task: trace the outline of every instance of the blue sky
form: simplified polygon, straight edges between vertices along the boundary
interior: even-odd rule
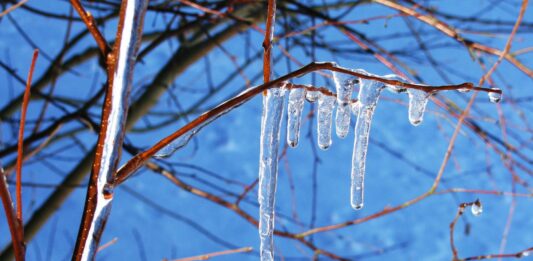
[[[350,173],[353,142],[353,123],[347,138],[341,140],[334,135],[332,147],[325,152],[316,148],[316,118],[303,118],[300,146],[287,152],[280,162],[276,210],[276,228],[296,233],[308,230],[312,222],[319,227],[362,218],[417,197],[431,188],[458,120],[433,102],[429,103],[423,124],[417,127],[410,125],[407,115],[407,95],[384,92],[376,110],[372,126],[366,168],[365,207],[359,211],[352,210],[349,203]],[[319,247],[343,256],[368,260],[450,260],[449,227],[460,203],[480,199],[485,211],[476,218],[467,210],[455,228],[455,241],[461,257],[498,253],[506,226],[510,222],[505,252],[512,253],[533,246],[532,188],[516,185],[516,193],[529,194],[526,198],[474,193],[449,193],[432,196],[406,209],[360,224],[315,235],[312,241]],[[98,254],[97,260],[158,260],[165,258],[178,258],[248,246],[259,249],[257,229],[231,211],[180,189],[161,176],[144,169],[118,189],[102,243],[118,238],[116,243]],[[255,98],[205,127],[187,147],[161,162],[173,166],[184,181],[230,201],[257,178],[262,97]],[[508,138],[531,161],[533,150],[531,146],[531,102],[507,103],[507,92],[514,99],[531,97],[533,80],[508,62],[503,62],[495,74],[495,84],[505,92],[500,105],[489,103],[485,93],[479,93],[474,103],[472,118],[484,129],[500,139]],[[438,191],[450,188],[512,192],[512,176],[500,157],[472,130],[462,127]],[[28,260],[64,260],[70,258],[80,220],[86,189],[76,189],[28,246]],[[443,65],[452,84],[470,81],[477,83],[483,72],[464,47],[428,26],[409,18],[431,50],[435,59]],[[332,45],[353,50],[346,58],[318,49],[314,59],[292,42],[288,52],[304,65],[313,61],[334,61],[345,67],[362,69],[380,75],[391,74],[390,70],[370,56],[357,54],[358,46],[334,27],[325,27],[318,32]],[[20,9],[10,14],[41,48],[35,79],[39,78],[49,64],[45,55],[55,56],[62,45],[66,24],[57,20],[43,18]],[[60,171],[57,175],[39,158],[31,159],[24,168],[24,181],[51,184],[58,184],[85,153],[70,141],[51,144],[49,151],[62,150],[58,156]],[[514,21],[519,9],[518,1],[503,3],[483,0],[473,1],[427,1],[443,12],[494,20]],[[209,53],[213,82],[217,85],[236,69],[225,52],[235,55],[237,63],[244,63],[247,51],[252,55],[260,51],[263,35],[251,30],[249,36],[252,47],[245,51],[246,34],[241,34],[224,43],[224,52],[219,48]],[[58,79],[55,94],[74,99],[83,99],[93,94],[106,79],[94,58]],[[196,113],[150,133],[127,133],[127,141],[140,148],[146,148],[206,110],[235,95],[246,87],[246,79],[238,76],[201,106]],[[182,108],[189,108],[210,89],[204,61],[200,60],[177,77],[171,90]],[[25,76],[33,49],[19,34],[8,19],[3,18],[0,33],[0,60],[9,62],[21,76]],[[428,64],[412,36],[398,39],[377,41],[386,50],[409,50],[409,55],[398,55],[426,84],[437,85],[449,84]],[[160,46],[136,67],[133,94],[134,100],[180,45],[175,39]],[[403,17],[394,17],[350,26],[371,38],[409,32]],[[501,27],[501,33],[485,36],[468,32],[496,29],[450,21],[469,38],[499,49],[503,48],[511,27]],[[294,260],[309,260],[313,253],[296,241],[275,237],[276,256]],[[342,19],[349,21],[398,13],[376,4],[358,6]],[[51,189],[26,187],[24,191],[25,212],[27,216],[51,193]],[[511,51],[532,46],[531,3],[523,20],[530,25],[518,33]],[[1,72],[0,106],[4,106],[12,95],[21,93],[24,87],[16,82],[10,83],[6,72]],[[435,98],[464,108],[473,93],[440,92]],[[68,15],[68,3],[59,0],[55,3],[28,1],[30,6]],[[254,86],[262,82],[260,60],[242,70]],[[173,114],[181,110],[166,94],[152,111]],[[241,203],[241,208],[257,219],[256,188]],[[145,33],[164,28],[163,17],[148,14],[145,24]],[[88,129],[79,134],[79,142],[90,148],[98,136]],[[15,140],[7,124],[2,124],[1,142],[10,146]],[[5,217],[0,215],[0,244],[5,245],[9,239]],[[215,260],[258,260],[255,253],[219,257]],[[95,43],[87,37],[66,56],[71,57]],[[286,57],[274,64],[275,77],[288,72]],[[34,101],[30,106],[30,120],[37,117],[43,101]],[[334,89],[332,80],[316,75],[315,84]],[[532,183],[532,175],[514,166],[513,170],[526,182]],[[103,30],[108,40],[113,38],[116,23],[111,22]],[[518,57],[526,66],[533,67],[531,52]],[[273,56],[279,56],[285,43],[283,39],[273,47]],[[313,78],[309,75],[292,81],[301,84],[313,84]],[[63,113],[51,105],[46,116],[57,117]],[[482,55],[482,60],[491,66],[498,57]],[[65,131],[83,126],[78,122],[63,127]],[[502,132],[499,113],[505,117],[507,128]],[[304,115],[317,108],[306,102]],[[79,32],[84,25],[75,22],[72,32]],[[146,121],[138,121],[136,128],[146,127]],[[470,234],[464,234],[465,223],[470,224]],[[132,156],[124,151],[122,163]],[[515,208],[512,217],[508,222],[509,208]],[[530,172],[531,163],[520,160]],[[12,156],[1,160],[4,165],[12,160]],[[276,36],[283,32],[278,22]],[[159,120],[152,115],[149,120],[155,124]],[[316,209],[313,215],[313,197],[316,201]],[[139,195],[153,202],[148,205]],[[292,62],[291,70],[300,67]],[[94,108],[95,120],[100,112]],[[317,170],[312,169],[318,158]],[[209,172],[190,167],[201,167]]]

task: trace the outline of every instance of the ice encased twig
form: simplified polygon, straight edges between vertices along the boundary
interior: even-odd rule
[[[283,112],[284,88],[273,88],[267,91],[266,95],[263,99],[263,109],[261,125],[260,150],[259,173],[259,177],[258,200],[260,205],[259,222],[260,248],[260,256],[262,261],[267,261],[274,260],[273,247],[273,235],[275,214],[274,211],[275,197],[278,169],[278,152],[280,137],[281,123]]]
[[[306,93],[305,89],[301,88],[295,88],[290,90],[288,101],[288,108],[287,115],[288,113],[287,128],[287,141],[288,145],[292,147],[296,147],[298,143],[299,139],[300,128],[301,122],[301,117],[304,105]]]
[[[351,180],[351,196],[350,201],[352,208],[357,210],[362,208],[364,203],[364,189],[365,165],[370,129],[374,111],[378,101],[381,91],[384,86],[382,83],[375,81],[363,79],[359,80],[360,88],[358,96],[358,104],[356,108],[358,109],[357,118],[354,132],[355,136],[352,161]],[[362,69],[358,71],[367,74]]]

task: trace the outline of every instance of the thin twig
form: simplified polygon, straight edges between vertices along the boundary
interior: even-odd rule
[[[274,32],[274,28],[276,11],[276,0],[268,0],[267,16],[266,25],[266,30],[264,40],[262,45],[264,50],[263,61],[263,79],[264,83],[270,82],[271,72],[271,50],[272,40]]]
[[[11,235],[15,259],[18,261],[24,260],[25,256],[25,247],[23,237],[23,232],[20,232],[24,229],[20,222],[17,219],[11,196],[9,192],[8,185],[6,181],[6,177],[4,171],[0,165],[0,196],[3,204],[4,210]]]
[[[83,7],[79,0],[70,0],[72,5],[77,12],[91,34],[94,38],[102,54],[105,58],[110,51],[110,49],[105,39],[101,33],[97,26],[94,18],[92,14]]]
[[[253,250],[253,248],[251,247],[244,247],[242,248],[220,251],[207,254],[200,255],[191,257],[176,259],[173,261],[192,261],[203,260],[207,260],[213,257],[232,254],[249,252]]]
[[[23,223],[22,208],[22,188],[21,184],[22,176],[22,165],[24,157],[23,148],[25,122],[28,104],[29,104],[30,96],[31,84],[35,67],[39,52],[38,49],[34,49],[33,55],[27,79],[26,84],[21,111],[21,115],[19,128],[18,141],[17,157],[16,166],[16,190],[17,212],[17,218],[21,224]],[[20,233],[23,233],[22,229]]]
[[[11,6],[5,10],[1,13],[0,14],[0,18],[4,16],[18,8],[23,5],[27,2],[29,1],[27,0],[23,0]]]
[[[328,62],[322,63],[314,62],[276,79],[253,88],[248,89],[235,97],[222,103],[213,109],[204,113],[175,132],[161,140],[153,146],[145,151],[136,155],[120,168],[117,174],[117,185],[123,182],[149,159],[164,147],[183,135],[224,114],[246,102],[258,94],[268,89],[280,86],[281,83],[296,77],[312,72],[323,70],[335,71],[351,75],[360,78],[378,81],[387,84],[405,87],[406,88],[416,89],[428,92],[434,92],[444,90],[451,90],[468,89],[480,91],[501,93],[502,90],[476,87],[471,83],[464,83],[456,85],[431,86],[427,85],[401,82],[380,77],[380,76],[365,74],[347,69]],[[325,89],[322,93],[328,93]]]

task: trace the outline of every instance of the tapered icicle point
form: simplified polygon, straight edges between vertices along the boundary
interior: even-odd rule
[[[362,208],[364,203],[364,189],[365,167],[366,155],[368,146],[369,134],[374,111],[378,101],[381,91],[384,87],[382,83],[370,80],[360,79],[360,88],[358,96],[358,104],[356,108],[358,109],[357,118],[355,128],[355,136],[352,161],[351,180],[351,195],[350,202],[353,209],[358,210]],[[362,70],[358,71],[366,73]]]
[[[292,147],[296,147],[298,143],[299,139],[300,128],[301,122],[301,116],[304,104],[306,93],[305,89],[301,88],[296,88],[290,90],[288,101],[288,108],[287,115],[288,113],[287,128],[287,141],[288,145]]]
[[[333,76],[336,88],[337,94],[337,104],[338,104],[336,112],[336,132],[337,136],[341,138],[345,138],[348,133],[350,125],[350,120],[351,116],[350,107],[351,99],[354,86],[358,81],[356,77],[350,75],[337,72],[333,72]]]
[[[262,261],[267,261],[274,260],[273,245],[273,237],[275,213],[274,212],[275,197],[278,169],[278,152],[279,146],[281,125],[283,112],[284,88],[274,88],[269,90],[263,100],[263,109],[261,125],[260,150],[259,174],[258,200],[260,205],[259,222],[260,250],[260,256]]]
[[[417,126],[422,123],[424,114],[430,93],[420,90],[412,89],[408,89],[409,101],[409,120],[412,125]]]
[[[331,146],[332,142],[331,136],[332,120],[332,115],[336,100],[335,97],[330,96],[320,93],[318,100],[317,119],[317,123],[318,145],[320,149],[325,150]]]

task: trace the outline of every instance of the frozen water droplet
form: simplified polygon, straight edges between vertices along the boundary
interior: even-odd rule
[[[528,257],[530,255],[530,251],[525,251],[521,253],[521,257]]]
[[[258,192],[258,199],[260,207],[259,220],[260,249],[261,255],[261,260],[273,260],[273,237],[275,213],[274,214],[275,204],[275,196],[277,183],[278,167],[278,153],[284,101],[284,89],[274,88],[267,91],[266,95],[263,99],[263,110],[261,124],[260,149],[259,171]]]
[[[412,125],[417,126],[422,123],[424,114],[430,93],[421,90],[411,89],[407,90],[409,97],[409,119]]]
[[[320,92],[318,91],[307,91],[305,97],[307,101],[312,103],[316,101],[317,99],[318,101],[318,96],[319,98]]]
[[[490,102],[494,103],[498,103],[500,102],[502,97],[501,93],[495,92],[489,92],[488,95]],[[495,88],[492,90],[500,90]]]
[[[351,195],[350,202],[353,209],[357,210],[363,208],[364,198],[364,184],[366,157],[370,130],[374,111],[378,101],[381,91],[385,87],[382,83],[370,80],[360,79],[360,88],[358,96],[358,110],[356,123],[354,132],[355,136],[352,160],[351,179]]]
[[[109,184],[105,184],[103,188],[102,193],[105,199],[111,199],[113,196],[113,187]]]
[[[462,88],[457,90],[462,93],[466,93],[470,92],[470,89],[468,88]]]
[[[306,94],[305,89],[301,88],[296,88],[290,90],[288,101],[288,108],[287,115],[288,113],[287,128],[287,143],[292,147],[296,147],[298,143],[300,130],[301,120],[301,116],[304,105],[304,102]]]
[[[336,101],[335,97],[330,96],[320,93],[318,100],[317,117],[317,124],[318,144],[319,148],[325,150],[329,148],[332,143],[331,137],[332,119],[333,110],[335,105],[335,101]]]
[[[403,93],[407,91],[406,87],[394,85],[389,84],[385,84],[385,86],[390,92],[397,93]],[[389,74],[382,77],[391,80],[396,80],[402,82],[406,82],[408,81],[404,78],[395,74]]]
[[[483,210],[481,202],[479,200],[475,200],[477,201],[471,206],[471,211],[474,216],[480,216],[482,214]]]
[[[350,124],[351,113],[350,112],[350,104],[354,85],[358,82],[357,78],[351,75],[337,72],[333,72],[333,76],[336,88],[337,96],[337,102],[338,106],[336,112],[336,133],[338,137],[343,138],[347,135],[349,130]]]

